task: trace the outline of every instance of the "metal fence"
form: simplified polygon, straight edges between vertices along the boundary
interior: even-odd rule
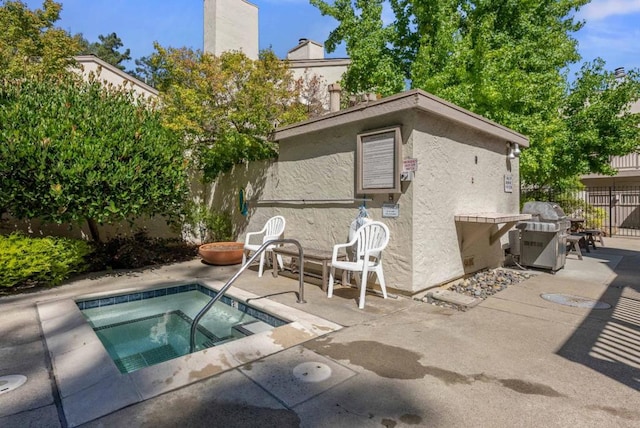
[[[640,237],[640,186],[610,186],[608,187],[587,187],[559,191],[550,189],[537,189],[525,188],[521,189],[520,198],[521,204],[527,201],[538,200],[558,203],[569,217],[584,219],[584,228],[601,229],[609,235]]]

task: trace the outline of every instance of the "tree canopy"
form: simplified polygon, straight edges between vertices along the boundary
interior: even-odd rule
[[[609,155],[625,155],[640,146],[639,116],[628,114],[628,106],[640,97],[640,82],[636,71],[631,70],[623,81],[616,80],[612,72],[607,72],[601,59],[586,64],[571,84],[568,78],[568,66],[580,60],[574,35],[584,24],[575,20],[573,14],[590,0],[543,0],[532,2],[497,0],[389,0],[395,20],[386,26],[382,20],[382,0],[336,0],[330,4],[322,0],[310,0],[322,13],[338,19],[338,26],[330,35],[325,47],[331,52],[343,41],[353,61],[343,80],[343,86],[350,92],[376,92],[386,96],[401,89],[400,82],[425,90],[529,136],[532,145],[522,156],[521,175],[524,182],[536,185],[559,185],[573,180],[578,175],[592,172],[611,173]]]
[[[276,146],[267,139],[277,126],[295,122],[306,118],[305,109],[299,102],[293,79],[287,65],[278,59],[272,51],[262,51],[258,60],[252,60],[240,52],[226,52],[218,56],[185,48],[164,48],[156,44],[156,51],[147,61],[153,71],[152,79],[161,94],[162,114],[167,125],[181,134],[190,142],[195,163],[204,173],[205,179],[214,179],[220,172],[229,171],[236,163],[271,158],[276,154]]]
[[[42,9],[30,10],[22,1],[3,0],[0,6],[0,68],[0,78],[29,76],[34,77],[56,74],[65,73],[69,65],[74,63],[73,56],[78,53],[80,47],[77,40],[73,38],[65,31],[54,26],[60,15],[61,5],[51,0],[44,0]]]
[[[187,189],[184,147],[181,137],[163,126],[158,112],[148,105],[146,99],[136,97],[132,91],[108,87],[97,81],[85,82],[72,76],[44,79],[20,79],[0,81],[0,202],[0,213],[8,212],[17,218],[40,218],[46,221],[77,224],[88,220],[94,240],[100,240],[96,224],[126,221],[145,215],[162,215],[174,219],[180,214]]]

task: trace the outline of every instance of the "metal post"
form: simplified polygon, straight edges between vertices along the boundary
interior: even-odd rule
[[[612,236],[613,218],[613,203],[614,203],[612,191],[612,187],[610,185],[609,188],[609,236]]]

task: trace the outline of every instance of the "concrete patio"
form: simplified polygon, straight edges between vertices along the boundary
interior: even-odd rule
[[[241,289],[332,321],[344,328],[264,358],[130,406],[82,425],[87,427],[132,426],[166,427],[179,426],[250,427],[255,426],[301,427],[369,426],[374,427],[427,426],[431,427],[480,426],[564,427],[568,426],[631,427],[640,423],[640,239],[606,238],[607,247],[587,253],[581,261],[570,255],[565,268],[556,274],[539,273],[523,283],[507,288],[466,312],[457,312],[406,298],[386,299],[368,294],[365,310],[357,310],[357,290],[337,287],[333,299],[327,299],[316,284],[306,284],[306,304],[296,304],[297,281],[284,277],[272,278],[268,272],[262,279],[250,270],[235,283]],[[47,291],[0,298],[0,375],[21,374],[29,377],[26,385],[0,395],[0,427],[68,427],[42,333],[35,304],[87,294],[193,278],[226,281],[238,267],[213,268],[194,261],[136,272],[120,272],[75,281]],[[612,306],[608,310],[593,310],[560,305],[539,298],[542,293],[561,293],[604,301]],[[329,368],[330,376],[319,376],[317,381],[303,381],[292,373],[297,367],[307,367],[312,379],[314,367]],[[116,399],[106,394],[101,400]]]

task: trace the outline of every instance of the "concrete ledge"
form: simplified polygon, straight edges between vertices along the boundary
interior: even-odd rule
[[[468,308],[472,308],[478,304],[483,300],[469,296],[454,292],[449,290],[443,289],[440,289],[427,293],[427,296],[433,299],[441,301],[463,307]]]

